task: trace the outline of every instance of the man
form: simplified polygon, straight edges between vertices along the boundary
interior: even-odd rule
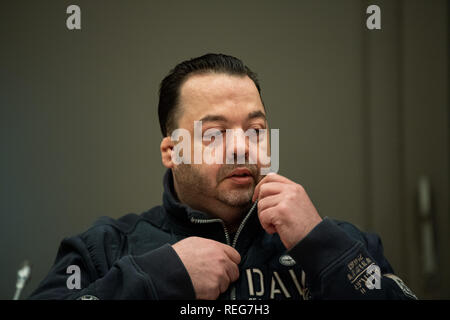
[[[158,111],[163,138],[160,147],[163,165],[168,168],[164,178],[163,205],[155,207],[140,215],[130,214],[118,219],[102,218],[83,234],[63,240],[55,262],[49,274],[31,296],[32,299],[392,299],[414,299],[414,295],[393,272],[392,268],[383,255],[381,242],[378,236],[361,232],[351,224],[321,217],[302,186],[278,174],[262,175],[263,164],[259,152],[253,164],[249,159],[255,156],[250,137],[243,144],[231,143],[228,132],[263,132],[268,126],[265,109],[260,94],[261,90],[256,75],[237,58],[220,54],[209,54],[178,64],[161,83]],[[189,161],[190,155],[207,150],[212,142],[216,146],[211,154],[220,162]],[[67,271],[69,266],[79,267],[80,283],[72,283]],[[214,138],[198,140],[197,121],[201,121],[201,136],[213,130]],[[195,141],[181,151],[176,147],[193,136]],[[187,133],[181,140],[177,138],[176,132]]]

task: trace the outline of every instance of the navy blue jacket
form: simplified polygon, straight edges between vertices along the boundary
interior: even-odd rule
[[[38,299],[195,299],[195,294],[191,280],[182,262],[171,245],[189,236],[204,237],[232,245],[241,255],[240,276],[218,299],[414,299],[414,295],[394,273],[392,268],[384,256],[381,241],[377,235],[361,232],[352,224],[326,218],[295,246],[287,252],[278,235],[268,235],[260,225],[256,205],[249,211],[236,234],[230,235],[220,220],[210,221],[205,214],[178,202],[174,196],[172,175],[169,169],[164,178],[163,204],[139,215],[129,214],[117,219],[102,217],[84,233],[63,240],[59,248],[55,262],[47,276],[29,298]],[[74,286],[73,277],[78,275],[69,266],[79,267],[80,287]]]

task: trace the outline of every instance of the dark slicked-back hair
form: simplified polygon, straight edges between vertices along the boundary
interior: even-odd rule
[[[257,75],[253,72],[239,59],[232,56],[221,54],[211,54],[211,53],[199,57],[184,61],[175,66],[170,72],[162,81],[160,85],[159,96],[158,113],[161,130],[164,137],[170,135],[177,126],[176,115],[179,105],[179,101],[180,89],[182,85],[187,79],[189,75],[194,74],[208,73],[211,72],[242,76],[248,76],[253,82],[261,95],[261,91]]]

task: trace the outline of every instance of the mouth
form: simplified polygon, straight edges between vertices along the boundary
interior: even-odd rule
[[[253,180],[253,176],[248,168],[238,168],[234,170],[225,178],[236,184],[243,185],[250,184]]]

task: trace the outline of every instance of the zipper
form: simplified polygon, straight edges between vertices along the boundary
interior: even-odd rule
[[[191,222],[194,223],[199,224],[218,223],[218,222],[222,224],[227,244],[235,249],[237,242],[238,238],[244,227],[246,223],[252,214],[257,204],[257,200],[254,203],[247,214],[242,221],[233,239],[233,240],[232,244],[231,242],[228,230],[225,224],[222,219],[203,219],[191,217]],[[230,300],[236,300],[236,289],[235,285],[233,285],[230,290]]]
[[[251,208],[241,223],[235,235],[233,240],[232,247],[235,248],[237,243],[238,238],[246,223],[252,214],[254,210],[257,205],[257,201],[255,201]],[[230,300],[236,300],[236,285],[232,285],[230,292]]]
[[[255,202],[252,206],[247,214],[241,223],[234,237],[233,242],[231,246],[234,248],[235,248],[239,235],[241,232],[245,224],[251,215],[255,208],[257,204],[257,201],[255,201]]]
[[[229,233],[223,220],[219,219],[203,219],[191,217],[191,222],[197,224],[202,224],[215,223],[219,222],[221,223],[223,227],[226,240],[227,244],[231,246],[231,243]]]

